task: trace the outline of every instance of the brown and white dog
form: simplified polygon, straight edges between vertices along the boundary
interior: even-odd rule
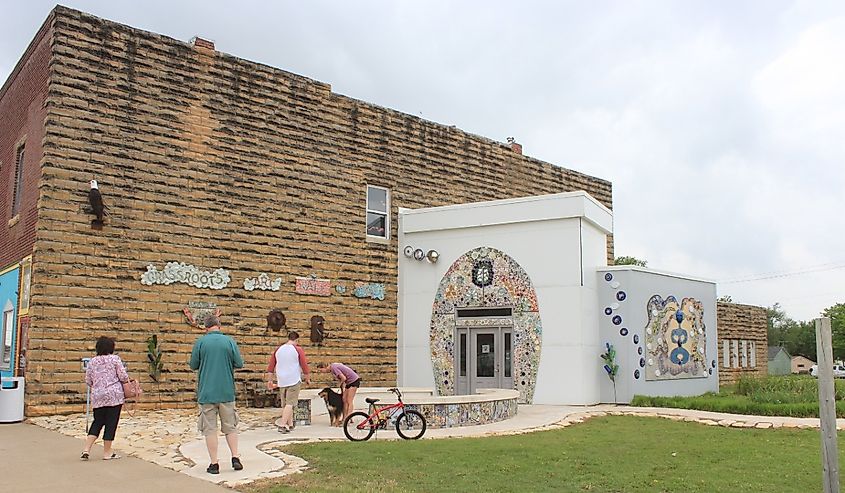
[[[343,417],[343,398],[342,394],[335,392],[332,388],[326,387],[317,394],[325,401],[329,415],[331,426],[342,426]]]

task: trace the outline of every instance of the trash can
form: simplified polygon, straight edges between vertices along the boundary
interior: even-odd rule
[[[0,378],[0,423],[11,423],[23,421],[24,415],[24,377],[7,377],[5,378]]]

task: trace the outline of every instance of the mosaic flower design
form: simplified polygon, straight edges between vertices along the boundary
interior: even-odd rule
[[[442,278],[434,299],[430,329],[430,347],[436,385],[439,395],[455,395],[455,382],[448,376],[454,374],[455,343],[454,336],[456,324],[455,309],[466,307],[512,307],[512,314],[514,389],[520,391],[520,403],[532,403],[540,357],[542,328],[535,289],[528,275],[520,265],[504,252],[490,247],[479,247],[464,254],[453,263]]]
[[[654,380],[707,377],[706,344],[706,335],[703,317],[703,310],[701,302],[693,298],[684,298],[679,303],[673,295],[663,300],[661,296],[655,295],[649,299],[646,309],[649,317],[646,327],[646,345],[648,352],[648,366],[646,370],[646,380]]]

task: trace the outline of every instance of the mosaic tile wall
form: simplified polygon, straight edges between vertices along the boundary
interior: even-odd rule
[[[645,380],[656,380],[686,378],[700,378],[708,376],[708,364],[706,360],[706,336],[702,305],[699,301],[693,298],[684,298],[679,303],[674,296],[669,296],[664,301],[660,295],[654,295],[649,300],[646,307],[649,319],[645,328],[646,352]]]
[[[435,384],[440,395],[454,395],[455,353],[454,330],[456,326],[456,308],[469,307],[512,307],[514,388],[520,392],[520,403],[532,403],[540,355],[542,329],[535,289],[527,273],[510,257],[501,251],[490,247],[479,247],[464,254],[453,263],[441,281],[434,300],[430,334],[430,346],[434,372]]]
[[[406,405],[408,408],[417,410],[425,416],[428,428],[445,428],[486,424],[500,421],[516,416],[518,406],[517,399],[507,399],[505,400],[491,401],[475,403]]]

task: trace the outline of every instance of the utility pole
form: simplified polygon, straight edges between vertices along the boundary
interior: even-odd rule
[[[830,318],[824,317],[815,319],[815,324],[818,362],[817,370],[819,389],[819,399],[823,478],[823,493],[839,493],[839,469],[835,399],[835,391],[833,373],[833,359],[831,325]]]

